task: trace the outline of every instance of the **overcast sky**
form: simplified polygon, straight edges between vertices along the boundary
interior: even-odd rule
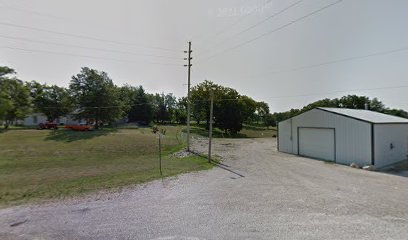
[[[142,84],[148,92],[170,92],[182,97],[187,93],[187,75],[183,60],[188,40],[193,42],[193,60],[192,83],[196,84],[206,79],[237,89],[241,93],[269,103],[272,112],[298,108],[318,99],[340,97],[347,94],[359,94],[379,98],[388,106],[408,110],[408,34],[407,30],[408,16],[408,0],[400,0],[201,0],[117,0],[113,1],[91,0],[72,0],[68,1],[46,0],[0,0],[0,65],[6,65],[15,69],[22,80],[35,80],[49,84],[68,86],[71,76],[79,72],[82,65],[107,72],[117,85],[129,84],[137,86]]]

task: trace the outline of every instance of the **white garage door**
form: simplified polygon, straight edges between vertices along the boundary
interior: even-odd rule
[[[299,155],[306,156],[310,157],[324,160],[335,161],[335,133],[334,129],[306,128],[299,128]]]

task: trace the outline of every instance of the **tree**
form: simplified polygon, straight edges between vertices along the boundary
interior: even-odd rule
[[[373,98],[369,103],[369,109],[373,111],[380,112],[384,112],[385,108],[385,105],[380,101],[376,98]]]
[[[257,102],[256,105],[256,113],[255,117],[257,122],[262,121],[264,122],[264,118],[268,115],[270,110],[269,109],[269,105],[267,103],[263,102]]]
[[[244,95],[239,97],[239,102],[241,110],[242,116],[244,122],[249,123],[253,121],[255,117],[256,112],[258,105],[258,103],[250,97]]]
[[[72,100],[67,90],[67,89],[54,85],[50,86],[44,84],[43,86],[37,82],[33,81],[27,84],[30,89],[30,94],[33,100],[32,101],[34,105],[35,110],[40,112],[47,116],[48,121],[53,121],[56,119],[69,113],[73,110],[72,104]]]
[[[169,94],[164,95],[164,103],[166,107],[166,109],[168,113],[168,121],[172,122],[175,118],[175,114],[177,107],[177,98],[171,93],[167,93]]]
[[[149,124],[153,119],[153,109],[152,104],[149,98],[149,96],[145,91],[142,86],[136,87],[129,86],[125,86],[121,88],[121,99],[124,103],[126,107],[125,108],[125,112],[128,118],[128,122],[136,122],[145,124]]]
[[[185,124],[187,120],[187,98],[185,97],[181,98],[179,98],[177,102],[176,107],[174,114],[174,121],[180,124]]]
[[[276,120],[274,115],[269,113],[264,116],[263,121],[264,125],[268,128],[271,126],[276,126]]]
[[[155,94],[150,95],[150,97],[153,107],[153,115],[156,123],[157,122],[163,123],[166,121],[170,120],[170,116],[165,103],[165,97],[164,93],[159,94],[157,93]]]
[[[114,85],[112,81],[105,72],[100,72],[96,70],[85,67],[81,69],[79,74],[73,76],[69,86],[70,91],[78,109],[75,115],[77,119],[95,120],[95,127],[98,128],[100,124],[107,123],[112,123],[123,115],[124,105],[120,98],[120,89]]]
[[[365,96],[350,95],[342,97],[338,100],[339,104],[339,107],[345,108],[356,109],[365,109],[365,105],[368,104],[369,104],[369,98]]]
[[[243,97],[234,89],[215,84],[212,82],[207,80],[197,85],[192,88],[193,115],[197,121],[206,121],[208,127],[210,104],[210,93],[212,90],[214,97],[214,114],[215,126],[229,134],[237,134],[242,128],[243,122],[249,118],[254,114],[256,107],[254,107],[254,101],[248,97]]]
[[[212,90],[214,94],[214,98],[218,98],[222,96],[219,90],[220,86],[210,81],[206,80],[204,82],[199,84],[195,86],[191,89],[192,113],[193,117],[199,125],[201,121],[206,121],[208,126],[208,121],[210,108],[209,104],[210,94],[210,90]]]
[[[6,75],[10,73],[14,73],[14,71],[6,67],[1,67],[0,80],[0,120],[5,122],[4,126],[6,128],[15,121],[24,119],[29,112],[31,107],[30,100],[29,91],[22,81],[15,78],[7,78]]]
[[[376,98],[370,100],[367,96],[348,95],[341,98],[330,99],[326,98],[312,103],[306,106],[301,109],[291,109],[290,111],[278,113],[274,113],[273,116],[276,122],[279,122],[290,118],[302,113],[318,107],[329,107],[342,108],[361,109],[365,109],[367,103],[369,110],[378,112],[397,116],[401,117],[408,118],[408,113],[401,109],[392,109],[386,108],[382,102]]]
[[[388,108],[384,110],[384,113],[400,117],[407,118],[408,118],[408,112],[401,109],[390,109]]]

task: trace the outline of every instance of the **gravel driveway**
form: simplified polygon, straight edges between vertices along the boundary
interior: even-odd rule
[[[408,178],[394,175],[358,170],[347,167],[289,155],[276,152],[276,139],[239,139],[233,140],[215,139],[214,153],[224,158],[225,169],[217,167],[209,171],[187,174],[177,177],[134,187],[115,193],[101,193],[82,198],[37,205],[31,205],[0,210],[0,239],[348,239],[408,239]],[[194,147],[198,151],[205,151],[206,142],[195,140]]]

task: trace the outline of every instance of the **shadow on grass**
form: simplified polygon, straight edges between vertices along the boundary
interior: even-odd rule
[[[226,134],[221,131],[218,129],[214,129],[213,132],[212,136],[215,138],[250,138],[245,134],[240,133],[234,134]],[[190,131],[192,134],[196,134],[204,137],[208,137],[208,130],[204,128],[192,127]],[[186,132],[186,130],[183,130],[183,132]]]
[[[107,135],[111,133],[116,132],[119,130],[115,128],[109,128],[107,129],[100,129],[92,131],[76,131],[63,129],[61,130],[51,131],[47,137],[44,140],[51,141],[72,142],[81,140],[85,140]]]
[[[271,127],[267,128],[267,127],[260,126],[246,125],[245,123],[244,128],[248,130],[261,131],[276,131],[276,127]]]
[[[8,128],[4,128],[4,126],[0,126],[0,134],[3,133],[10,131],[26,130],[34,130],[37,128],[35,127],[19,127],[11,126]]]

